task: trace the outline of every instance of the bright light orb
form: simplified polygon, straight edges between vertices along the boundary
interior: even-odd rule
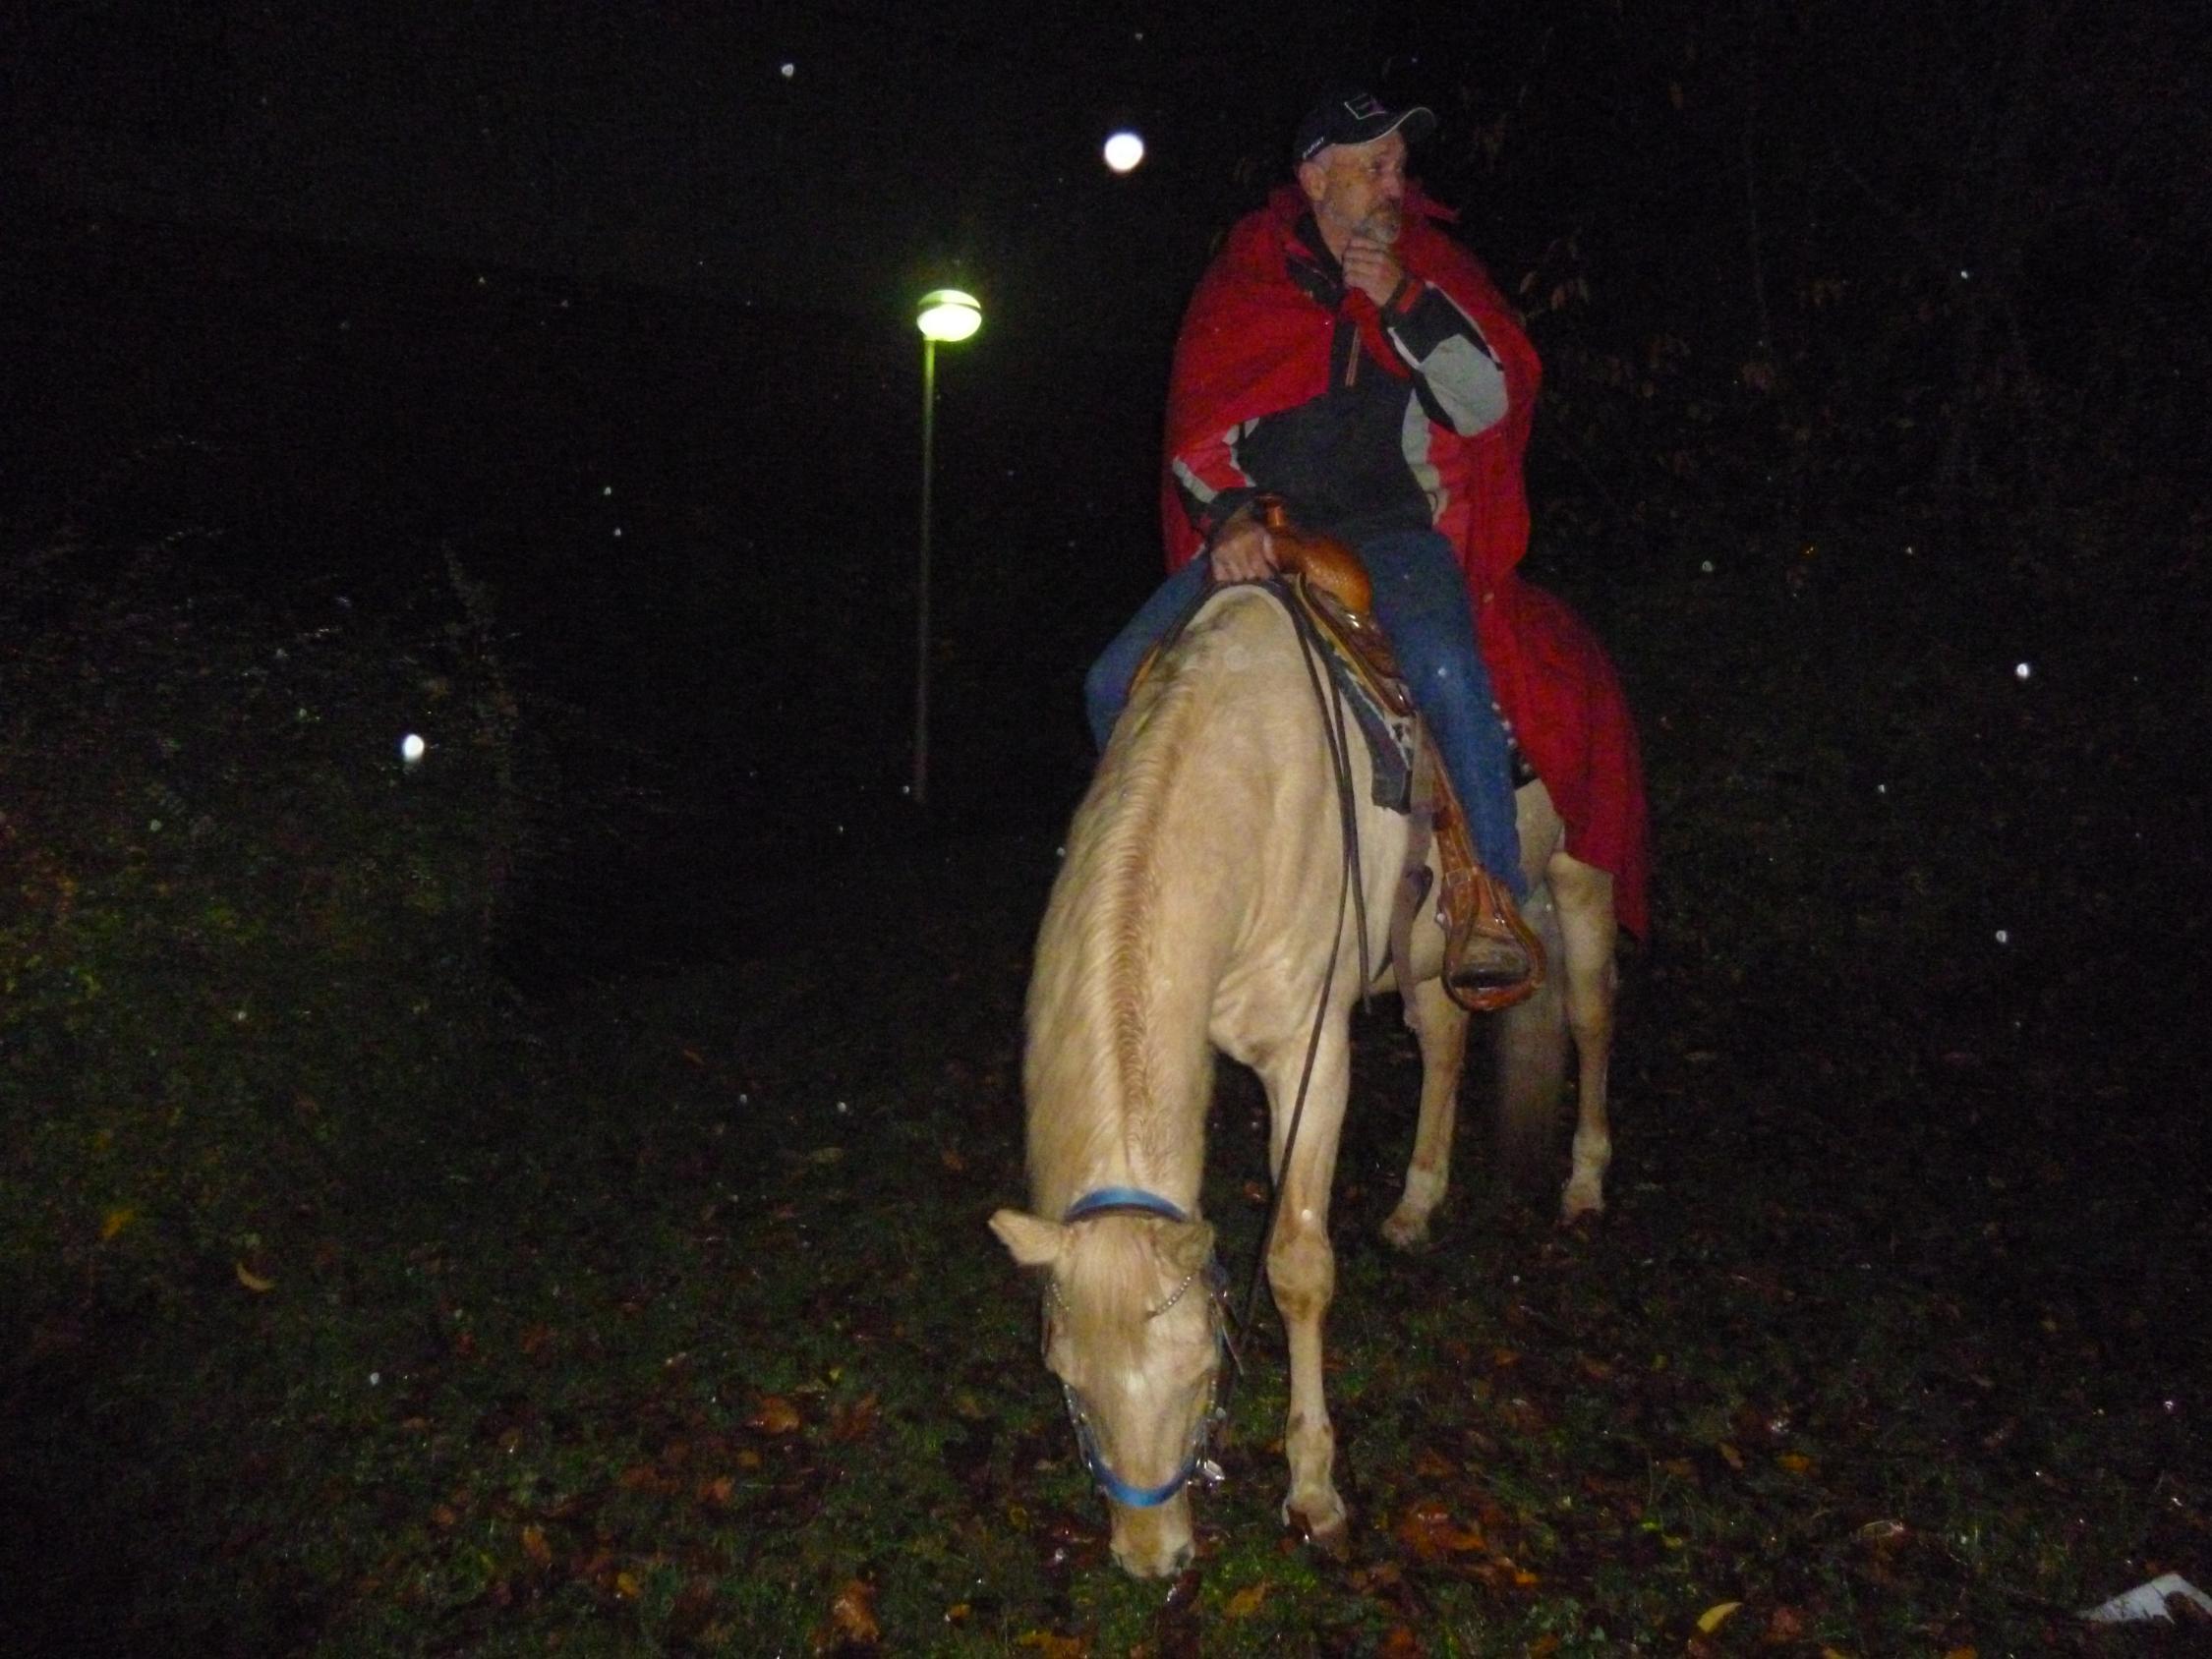
[[[917,325],[925,337],[933,341],[954,342],[964,340],[975,334],[980,327],[981,315],[979,303],[971,296],[960,290],[945,289],[931,292],[923,298],[918,309]]]
[[[399,751],[404,763],[411,766],[420,762],[427,751],[425,740],[418,734],[408,733],[400,740]]]
[[[1116,174],[1127,174],[1135,170],[1144,159],[1145,147],[1140,136],[1132,131],[1125,130],[1114,133],[1106,140],[1103,148],[1104,160],[1109,169]]]

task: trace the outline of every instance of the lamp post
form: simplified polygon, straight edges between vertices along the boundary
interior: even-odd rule
[[[917,625],[917,659],[911,798],[918,807],[925,803],[927,779],[930,627],[930,584],[936,345],[941,341],[950,343],[969,339],[981,326],[981,307],[972,296],[955,289],[941,289],[924,296],[917,311],[917,325],[924,338],[924,368]]]

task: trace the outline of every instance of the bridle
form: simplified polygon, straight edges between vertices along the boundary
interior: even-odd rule
[[[1210,1440],[1228,1415],[1227,1391],[1222,1385],[1224,1355],[1238,1372],[1242,1365],[1232,1331],[1229,1279],[1217,1255],[1187,1275],[1160,1303],[1146,1310],[1146,1319],[1158,1318],[1177,1305],[1195,1283],[1203,1282],[1217,1351],[1205,1405],[1194,1422],[1185,1458],[1171,1478],[1155,1486],[1135,1486],[1114,1473],[1099,1449],[1084,1402],[1075,1387],[1063,1380],[1064,1396],[1081,1459],[1097,1487],[1109,1500],[1130,1508],[1154,1508],[1168,1503],[1195,1476],[1211,1489],[1224,1479],[1220,1465],[1207,1454]],[[1149,1216],[1183,1224],[1191,1219],[1178,1204],[1142,1188],[1117,1186],[1096,1189],[1074,1200],[1062,1217],[1068,1226],[1109,1215]],[[1056,1305],[1063,1308],[1056,1286],[1048,1278],[1043,1339],[1048,1360]]]

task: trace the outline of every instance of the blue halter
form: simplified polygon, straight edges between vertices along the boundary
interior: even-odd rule
[[[1211,1402],[1194,1426],[1190,1453],[1177,1472],[1166,1481],[1151,1487],[1134,1486],[1114,1474],[1097,1447],[1082,1403],[1073,1387],[1064,1383],[1064,1392],[1081,1458],[1101,1492],[1116,1504],[1138,1509],[1162,1506],[1175,1497],[1194,1475],[1203,1474],[1209,1483],[1220,1479],[1219,1467],[1204,1456],[1205,1441],[1221,1412]],[[1182,1224],[1191,1218],[1170,1200],[1141,1188],[1111,1185],[1083,1194],[1069,1205],[1062,1218],[1066,1225],[1114,1214],[1150,1216]],[[1227,1288],[1226,1274],[1215,1258],[1204,1269],[1208,1291],[1216,1303],[1216,1334],[1222,1349],[1234,1355],[1221,1303]]]
[[[1144,1189],[1125,1186],[1097,1188],[1076,1199],[1064,1213],[1063,1223],[1073,1223],[1100,1215],[1117,1213],[1149,1214],[1177,1223],[1187,1222],[1190,1218],[1185,1211],[1168,1199]]]

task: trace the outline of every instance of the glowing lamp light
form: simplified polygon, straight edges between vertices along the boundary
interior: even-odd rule
[[[417,764],[423,759],[427,749],[425,741],[419,734],[407,733],[400,741],[399,750],[403,763],[410,766]]]
[[[926,295],[921,302],[917,316],[917,325],[926,339],[935,342],[955,342],[967,339],[977,332],[981,323],[980,304],[971,296],[960,290],[942,289]]]
[[[1135,170],[1144,159],[1145,147],[1141,137],[1133,131],[1123,130],[1115,133],[1106,140],[1103,148],[1104,160],[1109,169],[1116,174],[1126,174]]]
[[[925,803],[927,783],[930,636],[930,590],[936,345],[963,341],[974,335],[981,325],[981,308],[975,297],[958,289],[940,289],[924,295],[917,309],[917,325],[924,338],[921,482],[917,596],[915,711],[912,780],[908,791],[916,806]]]

